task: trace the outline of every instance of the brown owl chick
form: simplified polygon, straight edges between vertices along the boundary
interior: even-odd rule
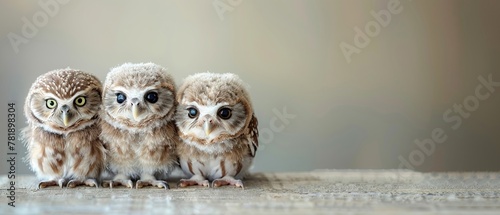
[[[153,63],[137,64],[127,63],[113,69],[108,73],[104,84],[103,105],[101,113],[101,124],[102,132],[100,136],[107,150],[107,169],[113,177],[111,181],[105,181],[102,185],[111,187],[121,185],[133,188],[133,180],[137,179],[136,188],[140,188],[147,185],[169,188],[167,182],[157,178],[165,179],[175,166],[177,161],[175,153],[175,148],[179,140],[173,119],[176,107],[175,94],[175,85],[171,76],[167,74],[165,69]]]
[[[225,185],[232,185],[243,188],[242,178],[250,167],[258,146],[258,138],[257,119],[254,114],[250,98],[243,82],[234,74],[199,73],[186,78],[177,95],[178,104],[176,115],[176,124],[179,131],[179,135],[183,141],[178,147],[178,151],[181,168],[191,179],[181,179],[179,186],[184,187],[194,185],[210,186],[208,180],[212,181],[212,186],[217,187]]]
[[[38,187],[43,188],[49,186],[62,186],[74,187],[79,185],[98,186],[97,179],[100,175],[104,167],[105,150],[99,138],[100,129],[98,125],[98,114],[101,101],[101,83],[96,77],[85,72],[74,70],[68,68],[49,72],[37,78],[31,87],[25,102],[24,110],[29,125],[23,130],[22,135],[28,150],[27,160],[40,181]]]

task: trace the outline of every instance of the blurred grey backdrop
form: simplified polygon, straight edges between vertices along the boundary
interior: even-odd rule
[[[187,75],[204,71],[236,73],[249,84],[261,132],[260,146],[252,171],[299,171],[326,168],[412,168],[422,171],[500,171],[500,123],[498,113],[500,106],[500,88],[494,82],[500,82],[500,12],[500,1],[490,0],[465,1],[451,0],[434,1],[300,0],[120,1],[45,0],[24,1],[10,1],[0,2],[0,68],[1,72],[0,123],[1,132],[0,169],[3,175],[7,169],[7,103],[16,103],[16,123],[18,131],[26,125],[23,109],[24,100],[30,86],[37,76],[54,69],[70,67],[93,73],[103,80],[110,68],[126,62],[154,62],[167,67],[179,85]],[[31,172],[20,160],[25,154],[25,147],[17,141],[17,173]]]

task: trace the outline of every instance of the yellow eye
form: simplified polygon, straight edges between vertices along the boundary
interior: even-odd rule
[[[57,101],[53,99],[47,99],[46,102],[46,107],[50,109],[53,109],[57,107]]]
[[[74,102],[76,106],[80,106],[80,107],[85,105],[86,103],[86,98],[82,96],[78,97],[74,100]]]

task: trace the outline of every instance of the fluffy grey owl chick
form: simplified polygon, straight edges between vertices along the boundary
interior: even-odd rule
[[[244,187],[241,179],[250,167],[258,146],[258,138],[257,119],[254,114],[249,95],[242,80],[236,75],[228,73],[224,74],[201,73],[187,77],[179,90],[177,97],[178,104],[176,115],[176,122],[182,142],[178,147],[178,151],[181,168],[191,178],[181,180],[178,185],[182,187],[196,185],[209,186],[209,180],[212,181],[212,187],[227,185],[233,185],[239,187]]]
[[[136,64],[126,63],[111,70],[106,77],[103,93],[103,107],[101,113],[102,121],[101,125],[102,131],[100,136],[107,150],[107,169],[112,175],[112,180],[103,182],[104,187],[122,185],[132,188],[134,179],[138,179],[136,183],[136,189],[148,185],[162,187],[168,190],[168,185],[164,180],[177,164],[177,157],[175,153],[176,146],[179,141],[173,118],[176,107],[175,94],[175,85],[173,79],[161,66],[151,63],[144,63]]]

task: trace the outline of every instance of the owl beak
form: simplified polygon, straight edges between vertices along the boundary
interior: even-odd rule
[[[64,126],[68,126],[69,122],[69,114],[68,116],[69,107],[66,105],[64,105],[61,107],[62,111],[62,117]]]
[[[204,129],[206,136],[210,136],[208,135],[212,132],[212,128],[213,128],[210,122],[211,121],[207,119],[205,122],[203,128],[204,126]]]
[[[133,105],[132,108],[132,113],[134,120],[137,120],[139,113],[139,109],[137,105]]]
[[[138,104],[139,106],[139,100],[136,98],[134,98],[131,100],[132,104],[132,113],[134,120],[137,120],[139,115],[139,109]]]
[[[63,112],[62,116],[63,120],[64,126],[68,126],[69,122],[69,118],[67,112]]]

